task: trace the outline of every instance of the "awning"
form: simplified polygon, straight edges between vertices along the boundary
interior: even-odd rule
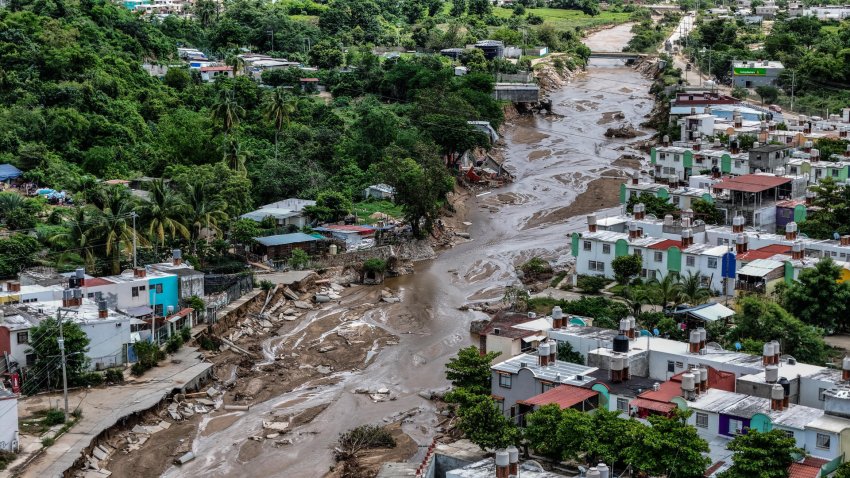
[[[675,409],[676,405],[672,403],[666,403],[640,398],[636,398],[631,401],[630,405],[634,407],[641,408],[658,412],[663,413],[668,413]]]
[[[526,337],[522,338],[522,342],[523,341],[527,343],[531,343],[537,341],[541,341],[545,339],[546,339],[547,335],[533,335]]]
[[[144,321],[136,318],[131,318],[130,323],[130,325],[145,325],[148,323]]]
[[[140,317],[153,314],[154,310],[148,306],[139,306],[137,307],[133,307],[126,310],[127,315],[134,317]]]
[[[191,308],[185,308],[167,318],[167,320],[172,323],[174,323],[185,317],[195,310]]]
[[[692,315],[705,321],[711,322],[728,318],[734,315],[735,312],[721,304],[716,303],[711,306],[702,308],[691,312]]]

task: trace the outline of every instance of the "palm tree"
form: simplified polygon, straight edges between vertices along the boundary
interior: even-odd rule
[[[278,153],[279,135],[283,127],[288,125],[290,120],[290,116],[297,111],[298,100],[282,88],[276,88],[271,95],[266,106],[266,115],[269,120],[273,122],[275,129],[275,159],[278,159]]]
[[[227,221],[227,215],[224,211],[225,204],[221,199],[214,197],[211,193],[211,189],[207,184],[199,185],[195,185],[189,184],[184,192],[184,200],[188,210],[188,224],[191,228],[191,233],[192,237],[196,242],[200,237],[202,230],[205,229],[220,233],[221,230],[219,226],[220,221]]]
[[[232,68],[233,72],[233,76],[236,77],[239,71],[245,69],[245,59],[237,54],[227,56],[226,64]]]
[[[139,237],[136,230],[131,226],[131,215],[134,211],[135,204],[127,189],[110,188],[106,193],[104,199],[104,205],[98,230],[104,241],[105,253],[111,260],[111,274],[120,274],[121,252],[132,253],[134,238],[139,242],[144,242],[143,238]]]
[[[164,245],[166,236],[173,238],[178,235],[184,238],[189,238],[189,231],[184,222],[187,212],[186,205],[177,193],[167,185],[162,178],[151,182],[150,196],[140,207],[142,219],[147,222],[147,233],[151,240],[160,245]]]
[[[224,161],[236,172],[245,175],[247,174],[246,164],[249,153],[243,149],[237,138],[233,137],[223,145]]]
[[[693,306],[701,304],[707,301],[711,296],[711,291],[702,285],[702,274],[698,272],[697,273],[689,272],[686,277],[679,277],[680,295],[681,301],[689,304]]]
[[[60,266],[68,262],[76,252],[83,258],[84,264],[88,271],[94,272],[96,263],[94,248],[95,243],[99,238],[101,220],[100,212],[97,208],[89,206],[78,207],[74,210],[72,219],[66,222],[67,231],[55,234],[47,239],[50,244],[63,250],[57,261]]]
[[[651,303],[651,294],[648,288],[627,286],[623,290],[621,298],[622,300],[631,310],[632,315],[636,317],[641,314],[643,305]]]
[[[25,198],[17,193],[11,192],[0,193],[0,218],[6,219],[25,206]]]
[[[656,303],[665,309],[672,303],[674,307],[678,304],[680,297],[680,291],[681,287],[675,274],[669,271],[661,280],[653,279],[649,284]]]
[[[224,134],[224,142],[227,143],[228,136],[238,124],[241,118],[245,113],[244,108],[239,105],[231,91],[223,90],[219,93],[219,97],[212,107],[212,113],[213,119],[221,124]]]

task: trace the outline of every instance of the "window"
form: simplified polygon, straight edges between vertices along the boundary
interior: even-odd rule
[[[697,412],[696,415],[696,426],[702,428],[708,428],[708,414],[704,413]]]
[[[656,271],[654,270],[648,270],[648,279],[652,280],[656,279]]]
[[[155,288],[157,294],[161,294],[163,291],[163,284],[157,284],[156,283]]]
[[[610,254],[611,250],[610,244],[603,244],[602,249],[603,254]]]
[[[684,363],[682,362],[676,362],[675,365],[677,369],[681,369],[684,368]]]
[[[139,295],[139,288],[137,287],[132,287],[131,294],[132,297],[138,297]]]
[[[141,285],[140,287],[139,285],[139,291],[144,291],[146,290],[146,286],[145,285]]]
[[[694,267],[695,265],[695,256],[689,255],[687,256],[686,257],[686,266],[689,267]]]
[[[590,241],[584,241],[583,244],[583,250],[586,251],[591,251],[592,249],[592,245]]]
[[[838,177],[838,175],[839,171],[836,169],[832,169],[831,172],[833,177]]]
[[[788,438],[795,438],[794,436],[794,432],[789,430],[782,430]]]
[[[646,278],[647,276],[647,269],[643,268],[642,267],[640,275],[642,278]]]
[[[663,254],[661,251],[658,251],[654,252],[654,261],[657,262],[662,262],[663,260]]]
[[[729,419],[728,434],[733,435],[741,434],[743,431],[743,421],[735,419]]]
[[[91,292],[87,294],[87,298],[92,299],[94,297],[94,293],[91,293]]]
[[[667,364],[667,372],[670,373],[674,373],[675,371],[675,365],[674,361],[668,361]]]
[[[154,310],[156,316],[162,316],[163,314],[163,305],[161,304],[156,304]]]
[[[592,261],[588,261],[588,267],[590,271],[593,271],[604,272],[605,268],[604,266],[605,266],[604,262],[598,261],[594,261],[590,260]]]
[[[17,335],[17,343],[20,344],[28,344],[28,332],[18,332]]]
[[[503,388],[511,388],[512,375],[508,374],[499,374],[499,386]]]
[[[672,204],[678,206],[680,203],[680,197],[678,196],[673,196],[672,199]]]
[[[707,267],[711,269],[716,269],[717,267],[717,258],[715,257],[709,257],[707,263]]]
[[[637,256],[642,258],[642,250],[640,249],[635,248],[633,251],[633,255]]]
[[[29,366],[34,366],[36,362],[36,354],[32,353],[33,354],[26,354],[26,365]]]
[[[825,399],[825,393],[827,389],[825,388],[819,388],[818,393],[818,400],[820,401],[824,401]]]
[[[816,447],[822,449],[831,449],[831,440],[829,435],[818,433],[817,436]]]
[[[617,398],[617,401],[616,406],[618,411],[629,413],[629,404],[628,399],[624,398]]]
[[[680,160],[680,155],[673,155],[674,162],[679,162]]]
[[[542,382],[542,392],[544,392],[544,393],[552,389],[553,387],[554,389],[556,385],[550,382]]]

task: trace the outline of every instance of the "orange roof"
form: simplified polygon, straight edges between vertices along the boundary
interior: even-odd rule
[[[811,456],[806,456],[801,464],[808,466],[815,466],[820,468],[829,463],[831,461],[824,459]]]
[[[168,317],[169,319],[177,317],[184,317],[191,313],[195,309],[191,308],[184,308],[179,311],[175,313]]]
[[[201,67],[200,70],[202,72],[206,72],[227,71],[231,71],[233,67],[227,66],[208,66],[206,67]]]
[[[810,466],[803,463],[792,463],[788,471],[789,472],[788,477],[791,478],[818,478],[820,475],[821,467],[815,466]]]
[[[681,395],[681,388],[680,381],[675,381],[671,380],[660,384],[659,391],[651,390],[647,390],[638,395],[638,398],[664,403],[669,403],[672,398]]]
[[[94,287],[115,284],[107,279],[98,277],[88,278],[84,279],[84,287]]]
[[[666,250],[673,246],[680,247],[681,245],[681,241],[674,240],[670,239],[666,239],[651,245],[647,247],[650,249],[661,250]]]
[[[718,461],[712,465],[705,471],[704,476],[707,477],[711,476],[714,473],[724,465],[725,465],[725,461]]]
[[[598,391],[571,385],[561,385],[543,393],[530,398],[530,399],[518,402],[526,405],[535,406],[542,406],[550,404],[555,404],[559,405],[561,409],[567,409],[595,396],[598,395]]]
[[[768,259],[778,254],[789,254],[792,247],[780,244],[773,244],[757,249],[750,250],[738,257],[739,260],[746,262],[758,259]]]

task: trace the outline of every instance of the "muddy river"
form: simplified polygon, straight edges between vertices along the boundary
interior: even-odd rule
[[[400,343],[371,356],[360,372],[339,374],[336,385],[308,386],[253,406],[249,414],[234,411],[225,428],[216,423],[203,424],[192,448],[198,458],[179,469],[170,469],[165,476],[245,476],[320,477],[333,465],[331,447],[340,432],[364,423],[385,423],[385,419],[413,409],[421,408],[403,428],[421,445],[428,446],[437,420],[430,403],[416,394],[421,390],[446,386],[443,365],[460,347],[470,345],[469,322],[484,315],[457,310],[469,301],[500,300],[503,288],[515,281],[514,266],[537,254],[560,264],[569,260],[568,233],[583,227],[584,213],[616,204],[619,183],[632,165],[617,158],[632,151],[625,140],[607,140],[603,135],[606,129],[626,120],[637,126],[651,110],[650,82],[618,60],[594,60],[586,73],[574,79],[567,87],[552,93],[554,116],[521,116],[506,126],[506,166],[514,171],[517,181],[506,188],[474,197],[467,216],[473,241],[444,252],[433,262],[418,264],[415,274],[394,279],[386,285],[402,290],[402,303],[389,312],[409,315],[411,326],[400,332]],[[259,434],[261,418],[284,407],[294,412],[329,403],[328,407],[311,422],[292,432],[293,444],[277,447],[269,443],[248,458],[238,451],[249,436]],[[593,34],[585,42],[596,50],[620,51],[630,37],[629,26],[621,26]],[[398,399],[375,404],[367,395],[352,393],[358,387],[388,387]],[[368,321],[380,325],[387,318],[371,317]]]

